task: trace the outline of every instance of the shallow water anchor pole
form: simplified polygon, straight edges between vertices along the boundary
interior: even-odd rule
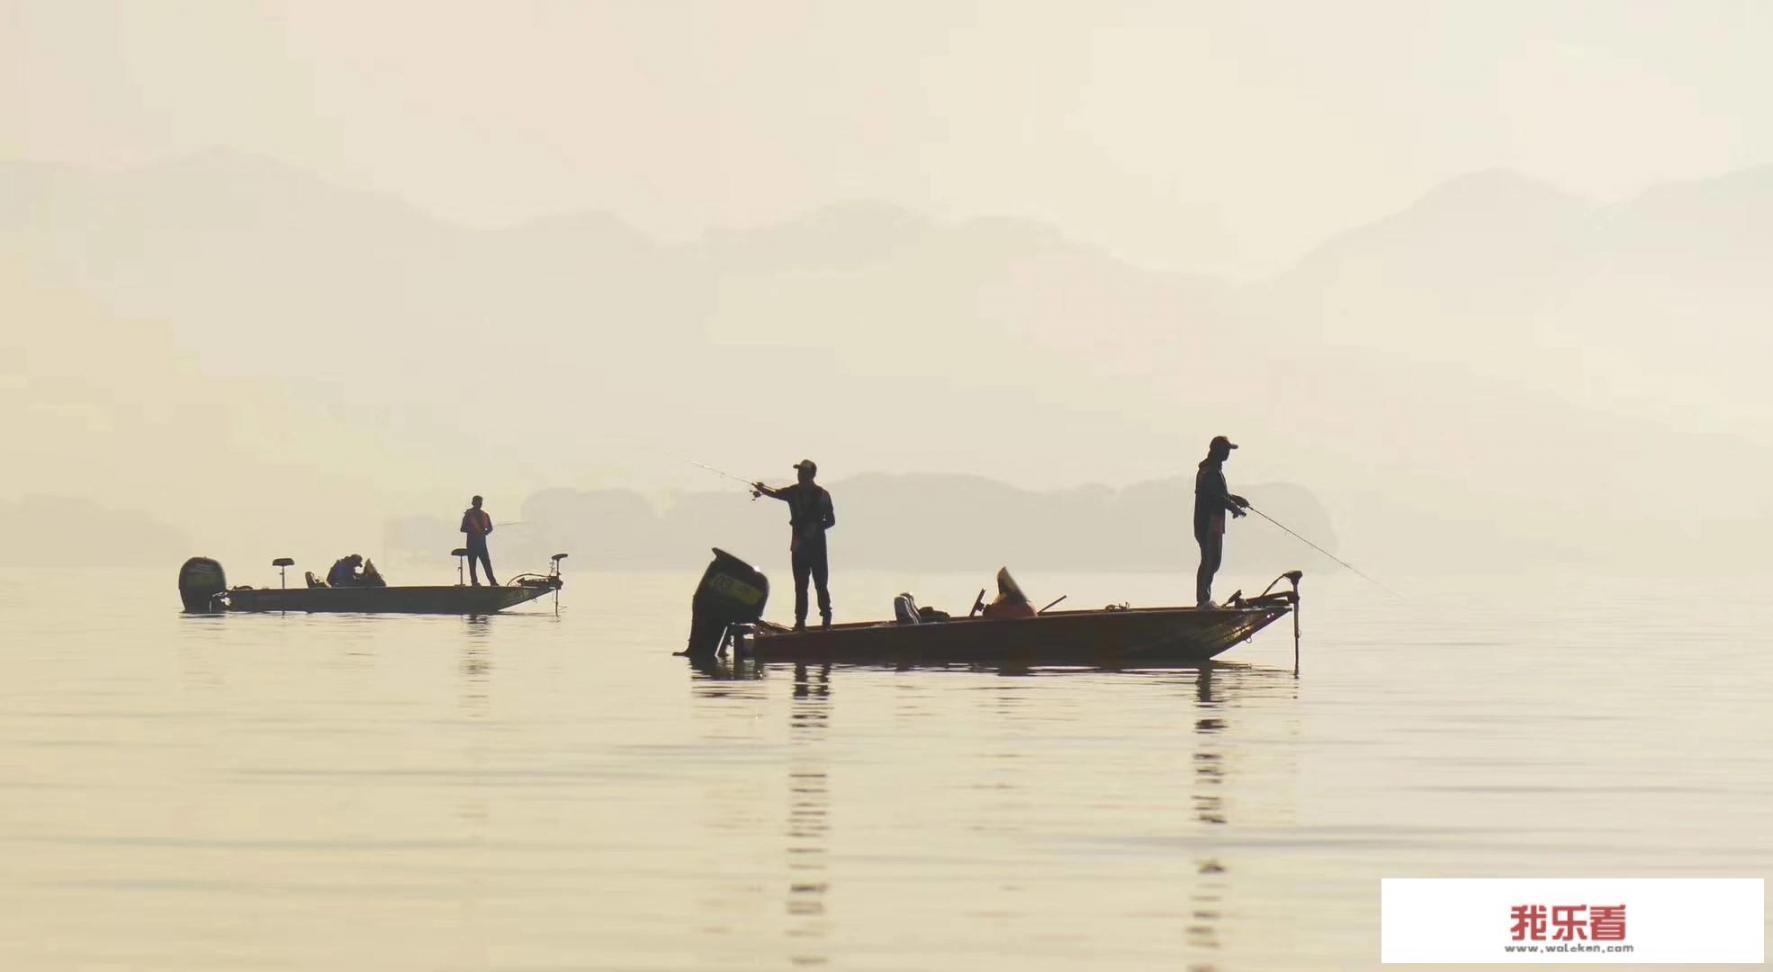
[[[558,618],[559,612],[559,604],[558,595],[563,582],[561,580],[561,561],[568,557],[569,553],[561,552],[551,556],[550,561],[551,565],[549,579],[553,588],[554,613]]]
[[[273,560],[272,565],[277,567],[280,572],[280,590],[287,590],[286,574],[286,569],[294,564],[294,559],[287,557],[280,557]]]
[[[1295,646],[1295,662],[1294,673],[1296,680],[1300,674],[1300,623],[1299,616],[1301,608],[1301,603],[1298,591],[1299,582],[1302,577],[1302,571],[1295,570],[1285,574],[1291,585],[1292,589],[1293,622]]]

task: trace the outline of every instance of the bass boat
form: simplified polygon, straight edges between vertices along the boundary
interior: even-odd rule
[[[179,591],[185,610],[191,613],[247,612],[374,613],[485,615],[493,614],[559,591],[562,586],[561,562],[567,554],[555,554],[547,574],[526,573],[510,579],[503,585],[356,586],[340,587],[319,586],[287,587],[286,570],[294,562],[284,557],[272,562],[284,576],[278,588],[229,587],[221,564],[210,558],[194,557],[185,562],[179,574]]]
[[[1298,611],[1300,571],[1284,573],[1259,596],[1247,599],[1239,594],[1216,606],[1131,608],[1120,604],[1097,610],[1033,611],[990,613],[982,591],[968,616],[952,618],[895,604],[897,619],[792,630],[760,619],[769,593],[767,577],[718,548],[692,601],[692,626],[686,655],[709,659],[728,650],[761,663],[832,664],[895,667],[986,666],[1012,669],[1037,667],[1156,668],[1194,666],[1223,653],[1290,613]],[[1286,589],[1274,590],[1283,579],[1290,582]],[[1009,576],[1000,571],[1000,591]]]

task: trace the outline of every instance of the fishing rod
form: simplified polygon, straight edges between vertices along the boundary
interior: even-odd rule
[[[1353,565],[1326,550],[1252,505],[1246,504],[1244,508],[1257,514],[1290,535],[1394,597],[1402,596],[1374,578],[1361,571]]]
[[[753,491],[753,499],[757,499],[755,482],[695,460],[683,459],[687,463],[693,465],[716,475],[741,483]]]

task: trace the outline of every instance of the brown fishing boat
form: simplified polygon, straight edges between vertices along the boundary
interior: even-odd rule
[[[282,577],[278,588],[229,587],[220,564],[210,558],[193,557],[184,564],[179,574],[179,590],[187,613],[250,612],[371,613],[489,615],[559,591],[563,584],[559,565],[565,554],[554,555],[548,574],[521,574],[502,585],[353,586],[349,587],[306,586],[290,587]],[[280,557],[272,565],[283,571],[294,562]]]
[[[796,631],[766,624],[742,626],[735,632],[738,655],[764,662],[832,663],[892,666],[896,667],[958,664],[1017,667],[1075,666],[1109,668],[1169,667],[1197,664],[1224,652],[1290,612],[1291,604],[1283,598],[1242,605],[1201,609],[1180,607],[1063,611],[1022,618],[960,618],[943,622],[908,624],[895,622],[847,624]]]
[[[1226,651],[1297,609],[1299,571],[1285,573],[1256,598],[1235,597],[1220,606],[1133,608],[1114,606],[1099,610],[1026,611],[1023,616],[988,616],[982,592],[968,617],[946,618],[935,612],[897,611],[898,619],[794,630],[760,620],[769,585],[763,574],[718,549],[695,595],[688,655],[707,657],[731,647],[737,657],[772,662],[910,667],[960,665],[1014,668],[1045,667],[1139,668],[1194,666]],[[1283,579],[1291,582],[1285,590],[1273,590]]]

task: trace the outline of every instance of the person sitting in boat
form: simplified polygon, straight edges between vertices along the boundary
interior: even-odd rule
[[[1011,618],[1034,617],[1037,613],[1023,592],[1005,568],[1000,568],[996,576],[998,597],[984,607],[983,616],[989,618]]]
[[[359,571],[365,560],[360,554],[352,554],[335,561],[327,574],[326,582],[329,587],[338,588],[364,586]]]

